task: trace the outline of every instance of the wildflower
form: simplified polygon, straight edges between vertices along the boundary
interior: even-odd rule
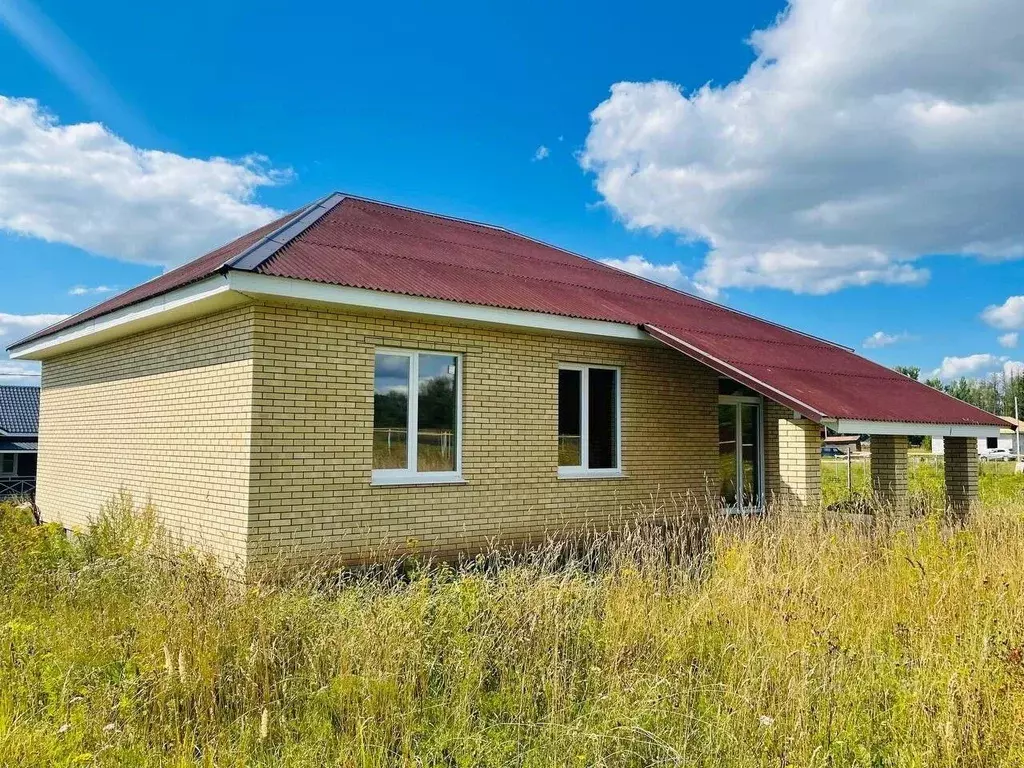
[[[268,710],[265,706],[262,711],[260,727],[260,741],[266,740],[269,730],[269,714]]]
[[[760,715],[759,718],[760,725],[767,728],[772,726],[775,722],[773,718],[767,715]]]
[[[57,731],[58,735],[61,735],[67,732],[72,726],[68,723],[64,723],[59,727]]]
[[[112,723],[107,723],[103,728],[104,733],[105,732],[110,732],[116,730],[116,724],[111,722]]]

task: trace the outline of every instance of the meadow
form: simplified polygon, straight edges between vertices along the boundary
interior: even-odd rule
[[[826,505],[848,500],[852,497],[867,498],[870,494],[870,470],[867,458],[854,458],[849,475],[846,458],[823,458],[822,463],[822,501]],[[910,458],[910,471],[908,475],[908,487],[912,509],[919,513],[931,512],[941,508],[944,498],[944,477],[941,459],[927,454],[912,454]],[[979,498],[982,504],[988,506],[1020,503],[1024,511],[1024,474],[1015,474],[1013,462],[995,462],[981,461],[979,465]],[[852,474],[852,494],[850,487],[850,474]]]
[[[776,512],[764,518],[722,518],[700,527],[638,525],[617,534],[590,530],[571,545],[550,541],[522,555],[497,550],[458,565],[401,561],[357,574],[327,567],[235,581],[203,557],[170,549],[148,511],[123,496],[73,541],[12,505],[0,506],[0,764],[23,766],[1024,766],[1024,507],[1016,477],[985,472],[985,502],[965,525],[946,523],[937,508],[914,518],[891,519],[882,511],[868,522],[830,514]],[[925,495],[935,479],[915,471],[914,488]]]

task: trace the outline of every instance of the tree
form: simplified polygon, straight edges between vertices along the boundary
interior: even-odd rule
[[[920,368],[916,366],[906,366],[898,365],[893,367],[895,371],[908,377],[916,381],[919,380]]]

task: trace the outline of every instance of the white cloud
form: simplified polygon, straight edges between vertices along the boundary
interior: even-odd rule
[[[1002,305],[990,305],[983,310],[981,317],[985,322],[994,327],[1009,330],[1020,329],[1024,328],[1024,296],[1009,296]]]
[[[533,161],[540,161],[546,159],[550,154],[549,148],[544,145],[540,145],[535,152],[533,157]]]
[[[681,268],[678,263],[668,264],[655,264],[638,255],[630,255],[623,259],[603,259],[602,263],[638,276],[682,290],[704,296],[708,298],[714,298],[718,292],[712,287],[692,280]]]
[[[40,379],[40,367],[38,363],[3,360],[0,360],[0,384],[31,385],[38,384]]]
[[[1019,340],[1019,336],[1018,332],[1009,332],[998,337],[998,341],[1000,345],[1006,348],[1013,348],[1017,346]]]
[[[65,319],[68,315],[58,314],[19,315],[0,312],[0,384],[32,384],[38,382],[39,364],[34,362],[11,361],[4,349],[19,340],[43,328]]]
[[[758,57],[741,79],[723,86],[706,85],[690,93],[669,82],[616,83],[609,99],[594,109],[581,163],[596,175],[596,187],[606,202],[629,227],[672,232],[708,243],[711,249],[698,279],[716,286],[767,286],[817,294],[869,283],[920,284],[929,278],[918,258],[942,252],[1002,258],[1024,256],[1024,223],[1016,204],[1024,195],[1024,94],[1024,6],[1017,0],[859,0],[792,0],[786,12],[771,26],[750,38]]]
[[[862,342],[862,347],[867,348],[880,348],[911,339],[908,333],[904,333],[890,334],[882,331],[877,331]]]
[[[984,353],[960,357],[952,356],[943,358],[941,365],[932,372],[932,376],[936,376],[944,380],[949,380],[967,376],[972,376],[993,371],[999,367],[1001,363],[1008,362],[1006,357],[1001,358],[991,354]]]
[[[102,285],[91,287],[81,285],[77,285],[68,290],[68,294],[72,296],[99,295],[115,292],[116,288],[104,285]]]
[[[264,223],[279,215],[279,211],[253,202],[257,189],[284,181],[289,174],[269,169],[264,158],[254,156],[237,161],[223,158],[197,159],[161,151],[138,149],[97,123],[61,125],[33,100],[0,97],[0,228],[17,234],[73,245],[96,253],[125,260],[165,266],[175,266]]]
[[[1003,364],[1003,374],[1006,379],[1018,378],[1024,375],[1024,362],[1011,360],[1005,360]]]
[[[66,319],[69,315],[61,314],[47,314],[17,315],[0,312],[0,336],[8,337],[19,333],[23,336],[27,336],[39,330]]]

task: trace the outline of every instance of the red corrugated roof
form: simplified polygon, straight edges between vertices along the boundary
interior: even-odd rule
[[[644,326],[657,338],[764,393],[813,417],[948,424],[1000,424],[998,418],[867,360],[837,345],[740,313],[505,230],[351,197],[332,196],[323,211],[312,225],[276,239],[278,230],[296,216],[284,217],[197,260],[42,332],[37,338],[231,268],[223,265],[248,249],[262,246],[270,256],[250,265],[248,258],[236,261],[255,273],[445,300]]]
[[[16,346],[45,337],[74,326],[196,282],[213,275],[230,258],[275,230],[295,216],[294,211],[200,257],[100,303],[17,342]]]

